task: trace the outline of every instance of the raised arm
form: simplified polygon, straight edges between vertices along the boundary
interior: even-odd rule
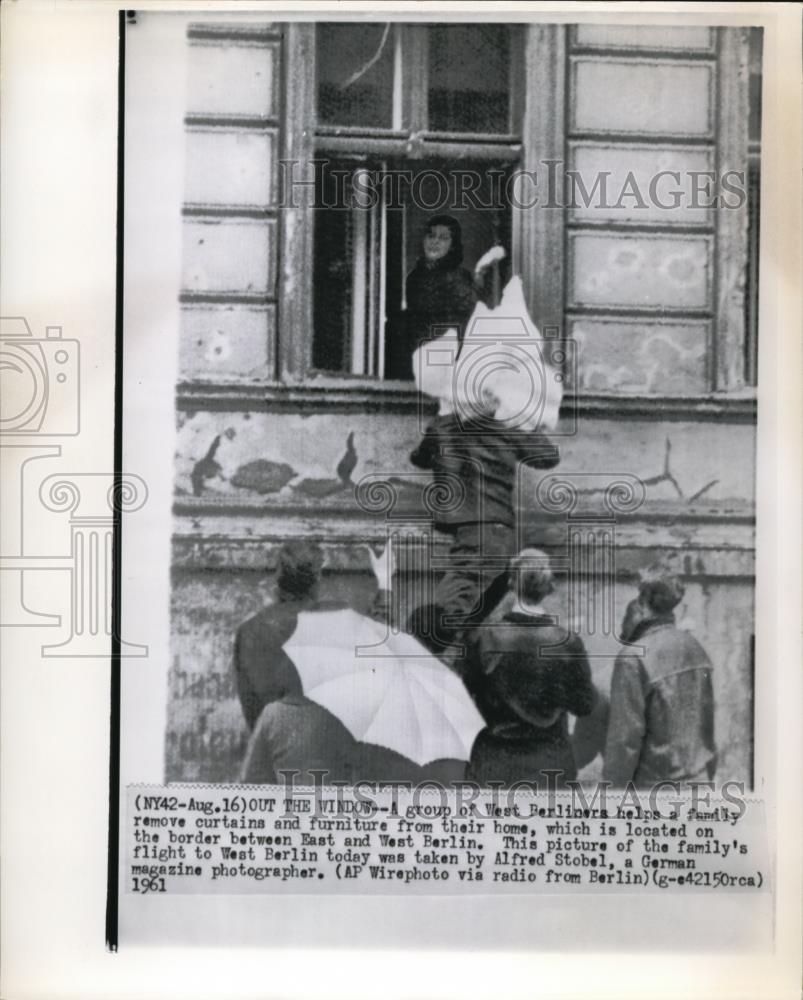
[[[392,581],[396,570],[395,555],[392,543],[389,539],[379,555],[374,552],[370,545],[366,546],[372,571],[377,583],[377,590],[371,607],[368,612],[369,616],[375,620],[383,623],[394,624],[394,610],[392,598]]]

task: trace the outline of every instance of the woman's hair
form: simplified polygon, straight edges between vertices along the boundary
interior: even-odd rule
[[[424,231],[425,233],[437,226],[444,226],[449,229],[451,237],[451,245],[448,253],[440,262],[452,265],[462,264],[463,258],[462,231],[459,222],[453,217],[445,214],[431,217],[427,222]]]

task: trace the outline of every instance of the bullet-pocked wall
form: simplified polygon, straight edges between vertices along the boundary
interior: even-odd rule
[[[566,312],[568,328],[579,347],[579,387],[588,390],[693,394],[745,384],[742,318],[728,311],[743,309],[745,235],[748,221],[747,199],[748,36],[706,27],[636,28],[579,25],[571,29],[568,66],[567,157],[572,179],[567,220]]]
[[[188,104],[186,120],[186,191],[183,209],[184,221],[180,371],[183,378],[239,380],[269,379],[273,376],[277,299],[276,281],[278,254],[278,159],[280,154],[282,33],[275,25],[242,25],[232,22],[190,26],[188,33]]]
[[[521,210],[512,223],[512,255],[539,327],[557,326],[576,359],[556,441],[561,447],[560,473],[580,492],[577,509],[547,509],[535,477],[525,473],[521,493],[522,536],[549,548],[564,575],[553,605],[585,637],[600,685],[610,681],[610,652],[586,611],[612,600],[617,621],[641,570],[658,562],[680,572],[688,587],[681,616],[708,649],[715,666],[720,776],[751,781],[752,755],[755,408],[745,294],[748,259],[748,204],[718,183],[729,170],[746,174],[757,147],[749,141],[750,39],[743,29],[524,25],[518,67],[523,76],[521,134],[506,141],[523,169],[537,169],[545,158],[562,164],[571,185],[557,208]],[[282,208],[281,161],[305,151],[314,122],[303,120],[304,91],[313,88],[310,26],[257,23],[251,18],[193,24],[187,38],[190,73],[186,124],[187,164],[173,579],[173,643],[169,695],[166,773],[168,780],[235,779],[246,742],[230,671],[235,627],[270,599],[276,549],[288,536],[320,538],[327,554],[326,590],[365,606],[373,593],[364,544],[416,518],[423,481],[407,459],[430,412],[405,385],[355,378],[322,379],[297,364],[314,331],[297,291],[311,288],[298,248],[313,237],[308,217]],[[593,562],[578,570],[589,599],[580,615],[565,572],[571,517],[605,511],[605,489],[618,478],[643,484],[637,504],[612,514],[615,585],[611,592]],[[390,507],[357,502],[355,487],[366,479],[390,481],[396,496]],[[715,197],[729,201],[725,209],[708,204]]]

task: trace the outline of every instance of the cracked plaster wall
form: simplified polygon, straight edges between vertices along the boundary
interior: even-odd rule
[[[319,415],[248,413],[220,414],[201,412],[181,417],[176,456],[176,494],[226,500],[249,498],[282,502],[302,498],[350,497],[354,486],[363,476],[394,477],[416,472],[407,459],[420,437],[419,424],[415,416],[363,414]],[[582,420],[574,436],[553,436],[562,453],[556,473],[628,473],[645,481],[648,500],[687,502],[705,497],[707,501],[734,500],[751,503],[754,495],[755,430],[752,426],[686,422]],[[528,472],[530,506],[534,505],[533,489],[537,474]]]

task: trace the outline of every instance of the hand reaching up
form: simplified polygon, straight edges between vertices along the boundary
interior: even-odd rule
[[[474,271],[475,276],[479,276],[485,270],[492,265],[502,260],[507,256],[505,248],[500,245],[495,245],[488,250],[476,263]]]
[[[395,562],[395,555],[392,543],[388,541],[385,546],[377,556],[369,544],[367,547],[372,570],[380,590],[391,590],[391,582],[396,569]]]

